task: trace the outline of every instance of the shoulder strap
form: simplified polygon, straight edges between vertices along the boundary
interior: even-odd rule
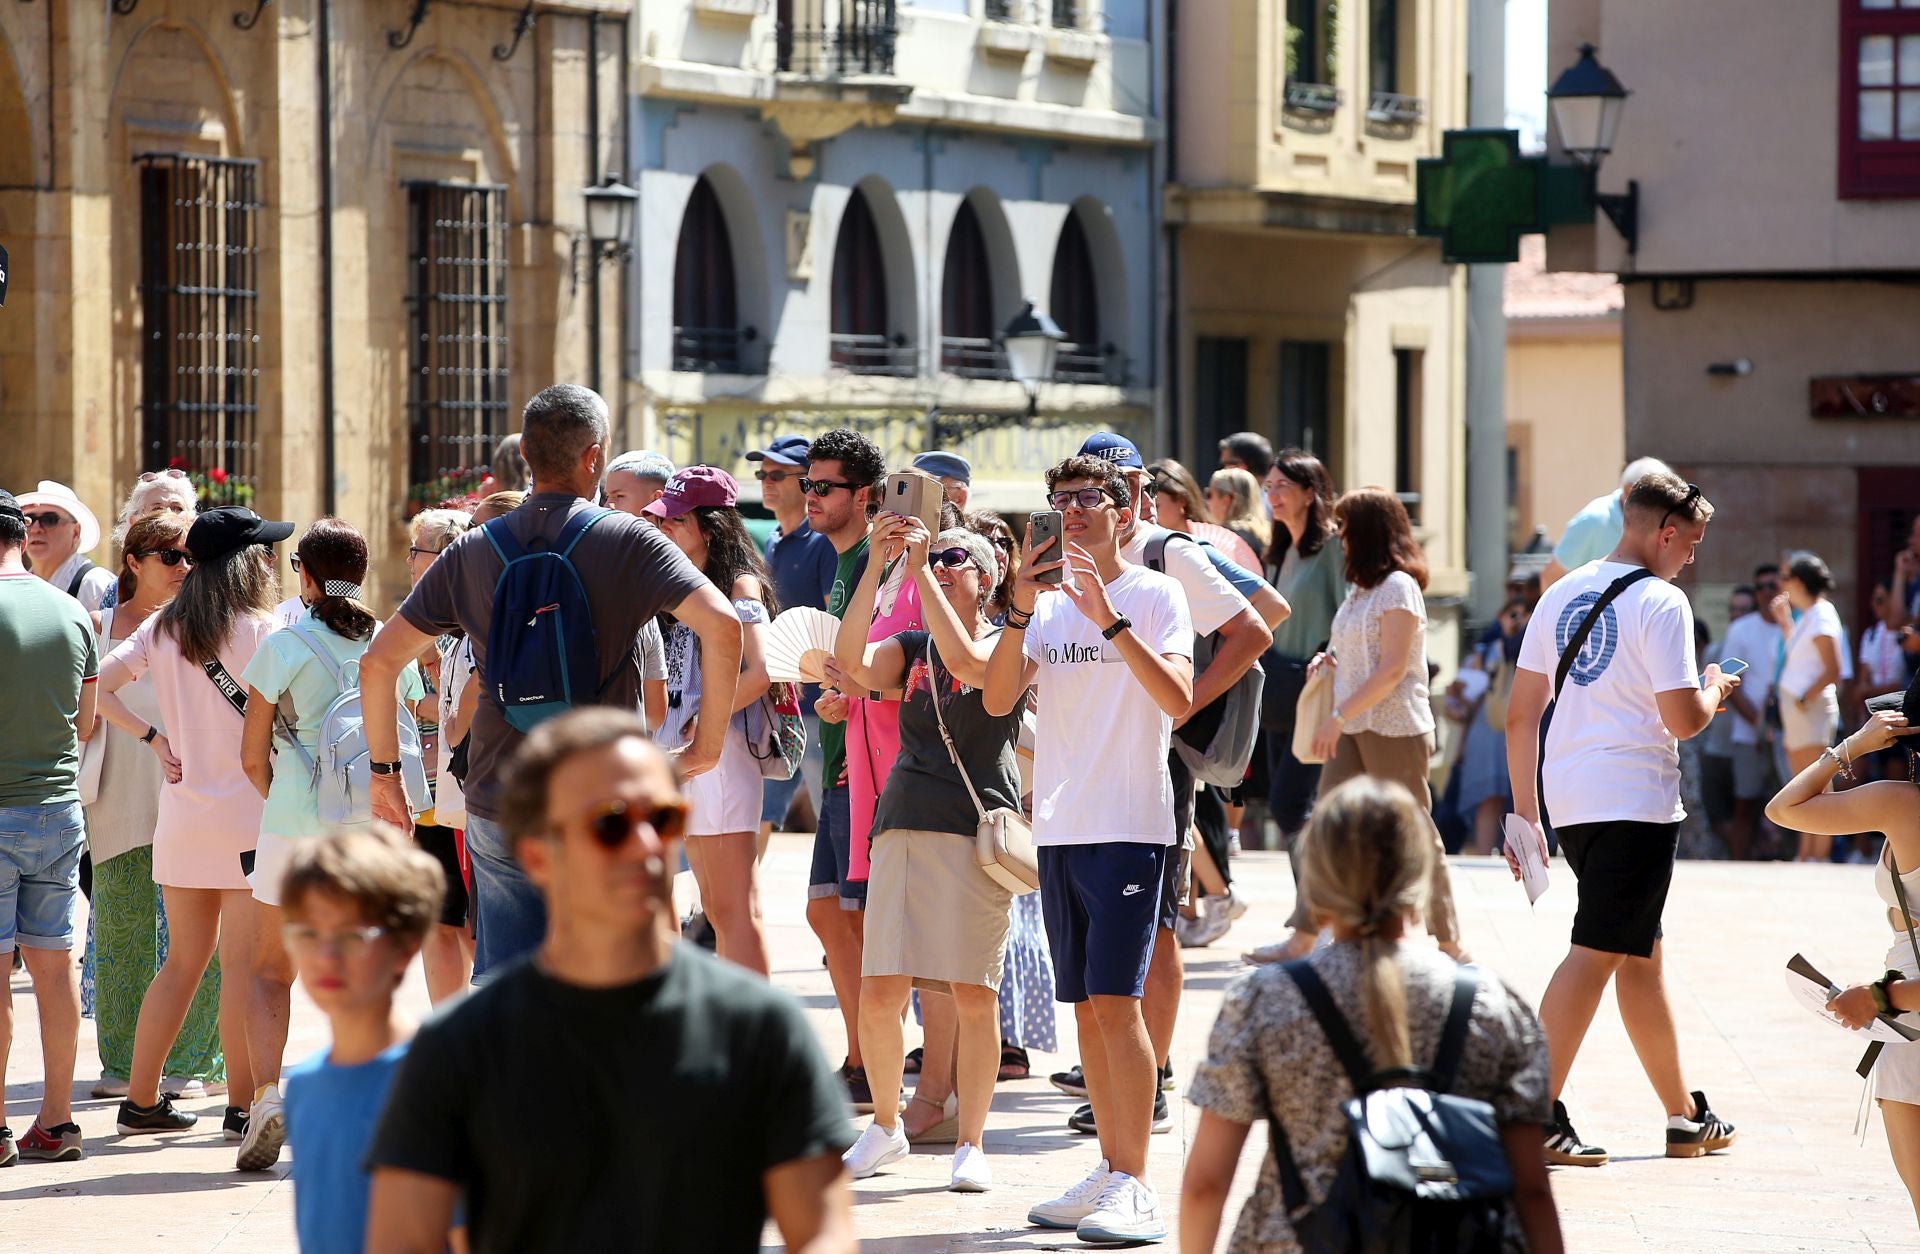
[[[601,509],[597,511],[588,510],[577,514],[566,523],[555,540],[553,550],[563,557],[568,557],[572,549],[590,528],[602,520],[615,513],[613,509]]]
[[[248,705],[248,699],[245,692],[238,683],[230,674],[216,656],[201,664],[202,669],[225,698],[244,719]]]
[[[945,723],[939,695],[939,684],[935,669],[938,660],[931,630],[927,635],[929,696],[943,742],[977,811],[979,818],[983,820],[987,817],[988,811],[974,787],[957,751],[955,744]]]
[[[1916,966],[1920,968],[1920,938],[1916,937],[1915,926],[1908,905],[1900,873],[1890,839],[1886,844],[1886,855],[1890,866],[1895,894],[1903,917],[1903,923],[1915,956]]]
[[[1326,1036],[1330,1046],[1346,1071],[1357,1095],[1370,1091],[1372,1070],[1367,1056],[1325,985],[1305,957],[1283,964],[1283,969],[1298,987]]]
[[[1308,1195],[1283,1125],[1272,1104],[1264,1073],[1256,1057],[1251,1064],[1262,1107],[1268,1126],[1270,1142],[1282,1191],[1283,1199],[1289,1219],[1299,1213],[1308,1203]]]
[[[1578,656],[1607,607],[1628,588],[1641,580],[1653,577],[1653,571],[1643,567],[1632,571],[1612,582],[1590,609],[1562,652],[1554,682],[1552,695],[1556,699],[1563,688],[1574,661]]]
[[[513,534],[509,521],[509,515],[503,515],[484,524],[481,529],[487,540],[506,565],[525,555],[525,549]]]
[[[83,559],[67,589],[67,595],[77,598],[83,581],[96,567],[89,560]]]
[[[350,687],[357,687],[357,683],[349,684],[343,667],[330,651],[311,634],[303,619],[291,625],[289,629],[321,662],[339,690],[344,692]]]
[[[1479,979],[1477,972],[1471,968],[1462,966],[1456,972],[1452,1001],[1433,1065],[1432,1074],[1440,1091],[1451,1091],[1463,1054]]]

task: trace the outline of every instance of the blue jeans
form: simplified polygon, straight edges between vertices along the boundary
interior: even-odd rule
[[[475,929],[474,983],[481,984],[493,971],[533,952],[544,938],[547,920],[545,903],[515,859],[506,829],[498,823],[469,812],[466,836],[473,881],[472,907]]]
[[[74,943],[74,911],[79,892],[78,868],[86,837],[81,806],[77,802],[18,807],[0,807],[0,953],[11,952],[18,946],[51,950],[72,950]]]

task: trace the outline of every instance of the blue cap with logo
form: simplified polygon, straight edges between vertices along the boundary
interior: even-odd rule
[[[744,456],[751,461],[764,461],[793,466],[806,466],[811,442],[802,435],[789,433],[778,436],[763,450],[748,451]]]
[[[967,459],[959,454],[941,451],[921,453],[912,460],[913,468],[942,479],[953,479],[963,484],[971,485],[971,466]]]
[[[1118,468],[1144,470],[1145,464],[1135,444],[1125,437],[1111,432],[1100,431],[1090,436],[1079,449],[1079,455],[1096,457],[1109,462]]]

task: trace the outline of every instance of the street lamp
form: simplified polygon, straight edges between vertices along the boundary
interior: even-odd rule
[[[1630,94],[1611,71],[1597,61],[1594,44],[1582,44],[1578,61],[1558,77],[1546,95],[1564,150],[1582,173],[1587,200],[1606,215],[1623,237],[1630,255],[1637,252],[1638,183],[1630,179],[1626,194],[1608,194],[1597,191],[1598,170],[1610,152],[1626,97]]]
[[[1037,416],[1037,394],[1040,385],[1052,378],[1058,346],[1067,337],[1047,314],[1036,311],[1031,301],[1025,301],[1023,307],[1003,329],[1002,342],[1007,354],[1011,373],[1028,393],[1028,417]]]
[[[640,195],[635,189],[620,182],[617,174],[609,171],[599,184],[584,189],[588,238],[595,256],[629,255],[633,236],[635,209]]]

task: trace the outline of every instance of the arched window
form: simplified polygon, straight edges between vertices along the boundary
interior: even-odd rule
[[[942,298],[942,369],[967,377],[1002,377],[1007,373],[994,342],[995,330],[987,244],[976,212],[971,202],[963,199],[954,220],[945,255]]]
[[[1106,354],[1101,337],[1097,287],[1090,245],[1078,211],[1069,211],[1057,242],[1051,279],[1050,312],[1066,337],[1056,357],[1056,378],[1064,382],[1106,382]]]
[[[896,345],[889,337],[889,308],[886,268],[878,229],[866,191],[856,189],[847,203],[836,240],[833,264],[830,326],[832,363],[856,373],[898,374]]]
[[[704,175],[697,180],[685,210],[678,242],[674,279],[673,316],[674,323],[673,364],[674,370],[738,374],[740,370],[740,342],[734,262],[724,210],[710,181]]]

